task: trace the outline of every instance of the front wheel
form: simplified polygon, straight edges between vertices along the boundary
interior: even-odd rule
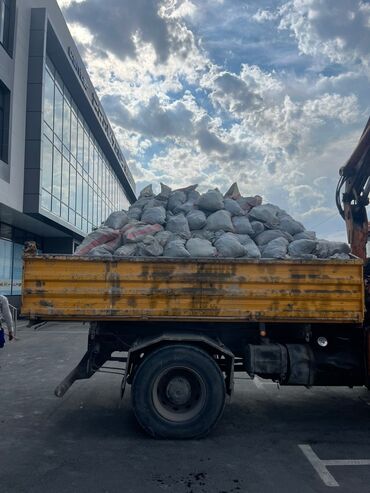
[[[169,345],[156,350],[145,358],[136,372],[133,380],[131,393],[133,409],[140,425],[152,436],[162,438],[196,438],[206,435],[218,421],[222,414],[225,403],[225,383],[221,370],[214,360],[204,351],[196,347],[185,345]]]

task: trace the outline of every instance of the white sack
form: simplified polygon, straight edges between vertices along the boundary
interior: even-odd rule
[[[136,254],[138,246],[136,243],[132,243],[134,244],[128,244],[124,245],[119,248],[114,252],[114,256],[123,257],[132,257]]]
[[[265,228],[262,222],[257,221],[253,221],[250,223],[253,230],[253,235],[251,236],[256,236],[262,233],[265,229]]]
[[[104,222],[104,226],[117,230],[121,229],[122,228],[129,222],[129,218],[126,212],[122,210],[123,211],[119,211],[113,212],[109,215],[108,219]]]
[[[143,240],[143,241],[138,244],[138,248],[137,255],[143,257],[157,257],[162,255],[163,253],[163,248],[159,243],[155,237],[151,236],[146,236]]]
[[[138,223],[129,228],[123,233],[123,237],[124,243],[136,243],[142,241],[147,236],[151,236],[158,232],[163,230],[162,226],[158,224],[151,225],[149,224],[144,224]]]
[[[312,254],[314,255],[316,249],[317,243],[316,241],[307,239],[301,239],[299,240],[295,240],[290,243],[288,247],[288,252],[291,257],[296,258],[303,258],[302,255]]]
[[[282,237],[290,241],[294,240],[293,239],[290,235],[280,230],[266,230],[260,234],[255,237],[255,240],[256,244],[260,247],[265,245],[274,239]]]
[[[257,206],[251,209],[249,213],[250,218],[261,222],[271,227],[277,226],[280,222],[277,216],[278,209],[277,207],[274,209],[270,207],[270,204],[263,205]]]
[[[95,257],[112,258],[112,254],[104,245],[100,245],[90,250],[87,255],[90,256]]]
[[[236,234],[242,234],[253,235],[254,231],[248,218],[244,216],[236,216],[232,218],[232,223]]]
[[[242,209],[237,201],[230,198],[225,198],[224,201],[224,208],[233,216],[244,216],[246,212]]]
[[[188,222],[186,218],[183,214],[179,214],[168,218],[166,226],[166,230],[179,235],[184,238],[189,239],[191,236],[189,227]]]
[[[306,239],[311,240],[316,240],[316,233],[312,231],[304,231],[300,233],[298,233],[293,236],[294,240]]]
[[[207,220],[205,215],[203,211],[194,209],[187,214],[186,218],[187,218],[190,230],[198,230],[202,229],[205,225]]]
[[[190,257],[190,254],[186,249],[182,240],[172,240],[167,243],[164,249],[163,257],[181,258]]]
[[[141,220],[142,221],[149,224],[159,224],[163,225],[165,223],[166,219],[166,212],[163,206],[156,206],[158,207],[154,207],[146,209],[145,209],[142,215]]]
[[[197,203],[198,207],[203,210],[214,212],[220,210],[224,208],[224,203],[222,194],[217,190],[209,190],[209,191],[201,195]]]
[[[161,231],[157,233],[156,232],[155,237],[156,239],[163,248],[171,238],[172,240],[174,235],[174,234],[169,231]]]
[[[130,207],[130,209],[128,211],[127,215],[130,221],[132,220],[136,220],[140,221],[142,213],[142,209],[138,207]]]
[[[168,211],[172,211],[181,205],[185,203],[187,198],[185,192],[179,190],[174,192],[173,191],[168,200],[167,207]]]
[[[292,235],[298,234],[304,232],[304,226],[299,222],[295,220],[289,216],[284,216],[280,221],[279,229],[288,233]]]
[[[186,248],[192,257],[196,258],[205,257],[214,257],[217,253],[216,247],[213,247],[211,242],[207,240],[203,239],[195,238],[190,238],[186,244]]]
[[[268,258],[283,259],[286,257],[288,244],[288,240],[282,237],[272,240],[263,247],[261,253],[263,258]]]
[[[110,228],[102,226],[85,237],[81,244],[77,248],[74,255],[78,255],[82,256],[87,254],[93,249],[104,244],[109,244],[108,249],[111,251],[113,251],[121,245],[122,239],[121,231]]]
[[[332,242],[324,240],[317,240],[316,255],[320,258],[329,258],[337,254],[350,254],[350,248],[348,244],[340,242]]]
[[[215,231],[222,230],[226,232],[233,232],[234,228],[231,220],[231,216],[229,212],[224,210],[219,210],[219,211],[212,213],[207,219],[206,225],[206,229],[211,231]]]
[[[242,257],[246,255],[247,249],[242,245],[239,242],[234,235],[229,233],[225,233],[215,242],[215,246],[218,252],[220,257],[237,258]]]

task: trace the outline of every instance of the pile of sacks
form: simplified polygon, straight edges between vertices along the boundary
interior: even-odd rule
[[[213,257],[258,259],[263,258],[285,259],[289,258],[310,259],[322,259],[333,258],[348,259],[350,251],[348,244],[317,239],[314,232],[306,230],[302,224],[291,217],[287,212],[272,204],[263,204],[260,196],[244,197],[240,194],[237,184],[233,184],[224,197],[217,188],[200,195],[196,185],[172,191],[168,186],[161,184],[161,192],[155,196],[151,185],[142,190],[138,200],[126,211],[113,212],[101,227],[90,233],[76,250],[75,255],[83,255],[103,257],[136,257],[209,258]]]

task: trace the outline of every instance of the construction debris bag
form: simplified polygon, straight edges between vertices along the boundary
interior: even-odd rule
[[[122,211],[113,212],[109,215],[108,219],[104,222],[104,226],[117,230],[121,229],[129,222],[129,218],[126,212],[122,210]]]
[[[289,242],[283,237],[279,237],[274,239],[265,245],[262,249],[261,253],[263,258],[284,259],[287,254],[287,250]]]
[[[156,239],[162,247],[164,247],[170,239],[174,239],[174,235],[172,232],[168,231],[161,231],[157,233],[156,232],[155,237]]]
[[[262,203],[262,197],[258,195],[257,195],[253,197],[240,197],[236,199],[237,201],[244,211],[248,212],[253,208],[261,205]]]
[[[224,202],[222,194],[217,190],[209,190],[209,191],[201,195],[197,203],[198,207],[203,210],[213,212],[220,210],[224,208]]]
[[[224,197],[225,198],[236,200],[241,198],[241,195],[238,186],[236,182],[234,182],[225,194]]]
[[[95,257],[112,258],[112,255],[111,251],[106,248],[105,245],[100,245],[90,250],[87,255],[90,256]]]
[[[186,215],[188,213],[194,209],[194,205],[193,202],[186,201],[185,203],[178,206],[174,208],[173,212],[176,214],[182,213]]]
[[[171,188],[166,185],[160,182],[161,190],[159,194],[155,196],[156,199],[162,202],[167,202],[172,192]]]
[[[113,251],[121,245],[122,238],[120,230],[116,230],[105,226],[103,226],[88,234],[82,242],[77,248],[74,254],[82,256],[87,254],[93,249],[99,246],[109,243],[110,247]]]
[[[320,258],[329,258],[337,254],[350,254],[350,248],[348,244],[339,242],[332,242],[325,240],[318,240],[315,253]]]
[[[178,214],[168,218],[166,226],[166,230],[179,235],[183,238],[188,239],[190,239],[191,235],[188,222],[186,217],[182,214]]]
[[[128,210],[127,215],[129,219],[129,221],[133,220],[137,220],[140,221],[142,213],[142,212],[141,208],[135,207],[133,207]]]
[[[154,236],[146,236],[143,240],[142,242],[138,243],[138,247],[137,254],[138,256],[147,257],[157,257],[162,255],[164,250],[163,249],[163,248]]]
[[[195,204],[199,201],[200,195],[200,194],[198,191],[194,190],[190,190],[187,194],[187,202],[194,204]]]
[[[256,221],[251,221],[250,223],[253,230],[253,235],[250,236],[256,236],[262,233],[265,229],[265,228],[262,222]]]
[[[167,243],[164,249],[163,257],[167,257],[178,258],[183,258],[190,257],[190,253],[186,249],[182,240],[172,240]]]
[[[76,255],[90,255],[109,258],[110,253],[118,257],[142,256],[207,257],[219,256],[233,258],[302,258],[306,259],[319,258],[330,258],[345,259],[349,258],[349,246],[344,243],[317,240],[314,232],[305,230],[304,226],[281,208],[272,204],[262,204],[261,196],[242,197],[236,183],[223,197],[217,188],[200,195],[195,185],[172,191],[168,186],[161,184],[161,192],[154,196],[153,187],[149,185],[143,189],[137,201],[131,205],[128,211],[117,211],[110,214],[104,225],[88,235],[76,251]]]
[[[274,227],[278,226],[280,222],[277,215],[279,208],[275,207],[276,208],[271,208],[269,204],[264,205],[260,205],[252,208],[249,213],[249,218],[261,222],[269,227]]]
[[[190,238],[186,244],[186,248],[192,257],[196,258],[207,257],[212,257],[216,256],[217,252],[216,248],[212,246],[211,242],[207,240],[198,238]]]
[[[225,198],[224,201],[224,208],[233,216],[244,216],[245,212],[241,207],[237,201],[230,198]]]
[[[245,255],[246,258],[256,259],[261,258],[261,253],[258,247],[251,237],[249,235],[243,234],[236,234],[234,235],[237,239],[247,250],[246,254]]]
[[[299,222],[295,220],[289,216],[285,216],[280,219],[279,229],[288,233],[293,236],[294,235],[305,232],[304,231],[304,226]]]
[[[123,257],[131,257],[135,256],[136,253],[138,248],[138,244],[137,243],[134,243],[130,244],[126,244],[120,247],[114,252],[114,256]]]
[[[151,236],[158,232],[164,230],[160,224],[152,224],[154,225],[146,224],[142,224],[138,223],[127,229],[123,234],[123,239],[124,243],[136,243],[141,241],[147,236]]]
[[[179,190],[172,192],[168,200],[167,207],[169,211],[173,211],[181,205],[185,203],[187,199],[186,193],[180,190]]]
[[[234,229],[235,233],[240,234],[254,235],[254,231],[248,218],[244,216],[236,216],[232,218],[232,222]]]
[[[203,211],[199,210],[192,210],[187,214],[186,218],[187,218],[190,230],[199,230],[203,228],[206,225],[207,219]]]
[[[245,256],[247,254],[247,250],[237,239],[234,234],[226,233],[216,240],[214,245],[218,252],[221,257],[237,258]]]
[[[196,238],[205,239],[211,242],[212,244],[216,238],[216,233],[205,229],[201,229],[203,230],[197,230],[191,231],[192,238]]]
[[[289,244],[288,248],[288,252],[291,257],[296,258],[301,258],[305,255],[310,254],[315,255],[316,248],[317,246],[317,242],[313,240],[307,239],[297,239],[299,240],[294,240]]]
[[[308,231],[306,230],[293,236],[294,240],[306,239],[311,240],[316,240],[316,233],[312,231]]]
[[[261,247],[265,245],[274,239],[282,237],[290,241],[294,240],[291,236],[283,231],[279,230],[266,230],[255,237],[255,241],[258,246]]]
[[[150,224],[158,224],[162,225],[165,223],[166,219],[166,211],[164,207],[162,206],[154,206],[156,207],[148,208],[144,209],[144,211],[141,217],[141,221]]]
[[[205,228],[211,231],[217,231],[222,230],[226,232],[233,232],[234,228],[231,220],[231,216],[229,212],[225,210],[220,210],[215,212],[208,216]]]

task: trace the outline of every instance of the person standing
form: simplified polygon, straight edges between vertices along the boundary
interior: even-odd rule
[[[4,347],[5,341],[5,333],[3,325],[6,324],[8,331],[9,342],[14,338],[14,323],[9,306],[8,300],[6,296],[0,295],[0,348]]]

